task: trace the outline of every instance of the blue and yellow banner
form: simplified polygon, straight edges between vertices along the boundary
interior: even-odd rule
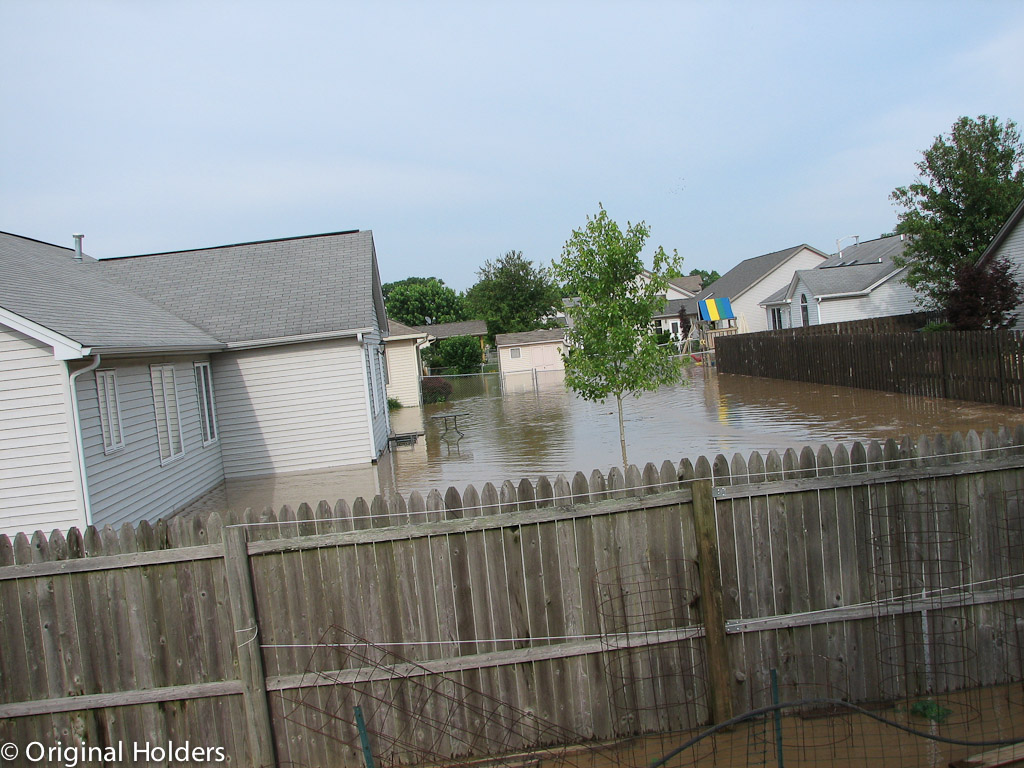
[[[732,309],[730,299],[723,297],[719,298],[702,300],[698,301],[699,316],[702,321],[714,321],[732,319],[736,319]]]

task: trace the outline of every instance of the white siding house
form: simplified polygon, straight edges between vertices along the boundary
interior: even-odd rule
[[[896,266],[892,259],[905,248],[905,240],[898,235],[860,243],[847,248],[811,269],[796,271],[788,285],[760,301],[768,329],[796,327],[909,314],[920,310],[916,293],[902,281],[907,269]]]
[[[0,232],[0,482],[0,533],[153,520],[176,512],[229,477],[374,462],[387,447],[389,431],[382,338],[388,330],[372,238],[372,233],[354,231],[189,251],[97,261],[72,250]]]
[[[981,256],[979,261],[982,265],[996,258],[1006,258],[1014,268],[1014,274],[1017,280],[1024,283],[1024,200],[1022,200]],[[1024,330],[1024,302],[1017,309],[1017,318],[1013,330]]]
[[[385,339],[387,380],[387,397],[396,399],[403,407],[419,407],[422,403],[422,398],[420,382],[422,369],[421,348],[429,343],[430,337],[427,333],[418,331],[395,321],[389,321],[390,335]]]
[[[740,332],[752,332],[768,330],[770,318],[761,305],[762,300],[767,296],[789,285],[795,273],[800,270],[812,269],[828,258],[825,254],[805,244],[744,260],[698,294],[695,299],[729,298],[736,320],[736,324]]]
[[[499,366],[502,374],[535,371],[549,371],[564,370],[565,330],[560,328],[507,334],[498,334],[495,340],[499,355]]]
[[[52,348],[39,341],[0,324],[0,534],[12,535],[23,530],[66,528],[85,525],[76,445],[74,444],[67,368],[65,362],[55,360]]]

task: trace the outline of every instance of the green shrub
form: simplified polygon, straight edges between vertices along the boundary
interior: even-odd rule
[[[429,368],[442,368],[453,374],[460,374],[479,373],[482,360],[482,355],[479,341],[476,337],[468,336],[457,336],[441,340],[423,351],[423,359]]]
[[[426,404],[442,402],[446,402],[452,391],[452,384],[446,378],[430,376],[422,378],[422,388],[423,402]]]
[[[396,398],[392,397],[388,397],[387,402],[388,410],[391,411],[402,408],[402,403]]]

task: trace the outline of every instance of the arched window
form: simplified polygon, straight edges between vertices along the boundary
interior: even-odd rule
[[[807,297],[805,294],[801,294],[801,311],[802,325],[805,327],[809,326],[809,312],[808,308]]]

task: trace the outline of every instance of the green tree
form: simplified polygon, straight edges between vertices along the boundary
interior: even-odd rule
[[[479,373],[481,369],[482,355],[481,347],[478,338],[470,336],[456,336],[443,339],[423,350],[423,357],[428,367],[450,369],[448,373],[460,374]]]
[[[392,284],[386,299],[386,308],[389,316],[403,323],[414,326],[435,323],[457,322],[467,318],[463,297],[452,289],[444,285],[443,280],[432,278],[412,278]]]
[[[567,331],[566,384],[586,400],[602,402],[612,395],[616,399],[623,467],[628,467],[622,400],[626,392],[635,396],[679,380],[680,370],[668,347],[658,347],[653,317],[664,305],[664,295],[669,278],[677,275],[681,260],[675,252],[670,256],[660,246],[655,253],[649,279],[643,279],[644,265],[640,255],[651,229],[643,222],[628,224],[624,233],[601,206],[597,215],[588,218],[585,227],[574,232],[563,248],[561,260],[553,265],[553,273],[559,281],[575,286],[580,304],[571,311],[572,327]]]
[[[495,261],[488,260],[478,272],[479,281],[466,292],[466,306],[473,316],[486,322],[489,337],[492,341],[496,334],[534,330],[544,326],[544,318],[554,312],[555,307],[561,303],[558,288],[549,276],[546,269],[536,266],[519,251],[510,251]]]
[[[905,281],[920,293],[925,307],[946,311],[959,268],[975,262],[1024,195],[1024,148],[1016,124],[1011,120],[1002,125],[997,118],[983,115],[974,120],[963,116],[954,124],[949,135],[940,135],[915,165],[920,175],[913,184],[895,189],[890,197],[901,209],[897,232],[911,236],[897,264],[910,266]]]
[[[692,276],[696,275],[701,277],[702,281],[702,288],[705,288],[712,283],[721,278],[721,275],[715,270],[704,270],[694,268],[688,274]]]
[[[435,277],[409,277],[401,280],[382,284],[382,291],[385,301],[389,298],[391,291],[397,287],[408,285],[421,285],[435,280],[443,284],[443,281]]]

